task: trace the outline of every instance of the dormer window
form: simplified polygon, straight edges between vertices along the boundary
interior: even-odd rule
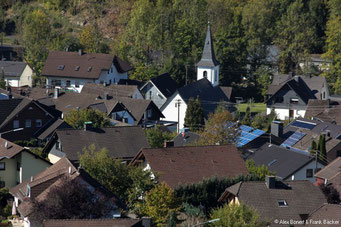
[[[75,69],[75,71],[79,71],[80,67],[81,66],[76,66]]]
[[[59,65],[58,68],[58,70],[63,70],[65,66],[66,65]]]
[[[278,206],[281,207],[288,207],[288,205],[286,201],[287,200],[278,200]]]
[[[93,67],[88,67],[88,72],[91,72],[92,68]]]

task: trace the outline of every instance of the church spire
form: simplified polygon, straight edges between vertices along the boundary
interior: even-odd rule
[[[203,53],[201,59],[198,64],[199,67],[212,67],[220,65],[218,64],[220,63],[216,60],[213,47],[212,39],[210,27],[210,22],[208,21],[207,31],[205,41]]]

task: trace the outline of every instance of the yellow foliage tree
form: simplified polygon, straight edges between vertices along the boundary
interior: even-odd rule
[[[166,223],[169,218],[172,214],[177,212],[181,209],[178,201],[174,194],[174,192],[164,181],[162,183],[158,185],[146,194],[146,200],[143,209],[144,213],[152,218],[152,220],[158,225],[156,226],[161,226]]]

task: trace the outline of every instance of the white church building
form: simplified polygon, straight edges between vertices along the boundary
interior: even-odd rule
[[[197,81],[178,89],[166,102],[161,108],[162,114],[166,117],[162,120],[178,122],[178,130],[184,127],[184,121],[186,113],[187,108],[187,104],[190,98],[196,99],[198,96],[201,101],[203,109],[204,117],[207,119],[209,113],[213,112],[221,101],[229,102],[228,98],[219,86],[219,62],[216,60],[213,47],[212,38],[210,28],[210,24],[208,24],[204,47],[203,53],[201,59],[197,65]]]

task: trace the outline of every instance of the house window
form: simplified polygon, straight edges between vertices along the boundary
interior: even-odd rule
[[[275,103],[283,103],[283,97],[275,97]]]
[[[75,81],[75,87],[78,88],[79,88],[79,81]]]
[[[128,123],[128,118],[123,118],[123,122],[126,123]]]
[[[325,92],[323,92],[323,99],[325,99]]]
[[[66,86],[69,87],[71,86],[71,81],[69,80],[66,81]]]
[[[312,178],[313,176],[313,169],[307,169],[306,172],[306,178]]]
[[[217,75],[217,70],[215,70],[214,73],[214,80],[216,83],[218,78]]]
[[[206,78],[207,78],[207,71],[204,71],[203,73],[203,77]]]
[[[19,128],[19,120],[14,120],[13,123],[13,127],[14,129]]]
[[[287,207],[288,205],[286,201],[287,200],[278,200],[278,206],[281,207]]]
[[[338,151],[337,152],[337,157],[341,157],[341,150],[340,150]]]
[[[61,86],[61,80],[52,80],[52,85],[55,86]]]
[[[149,99],[152,99],[152,91],[149,91]]]
[[[292,98],[290,100],[291,105],[292,104],[298,104],[299,100],[300,99]]]
[[[56,148],[57,150],[61,150],[61,143],[58,141],[56,141]]]
[[[151,118],[152,116],[152,110],[150,109],[148,110],[147,111],[147,118]]]
[[[35,123],[35,127],[39,128],[42,127],[42,120],[40,119],[36,119]]]
[[[26,119],[28,120],[25,120],[25,128],[31,128],[31,124],[32,124],[30,119]]]
[[[5,162],[0,162],[0,170],[5,170],[6,168]]]
[[[17,162],[17,171],[20,171],[21,163],[19,162]]]

